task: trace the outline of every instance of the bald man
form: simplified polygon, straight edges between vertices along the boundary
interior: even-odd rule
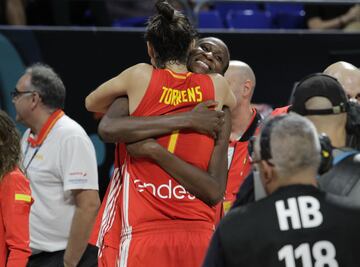
[[[228,152],[228,179],[222,211],[224,214],[228,211],[235,200],[239,188],[249,173],[251,167],[248,158],[248,143],[249,139],[254,133],[261,118],[256,109],[251,107],[251,101],[256,83],[255,74],[249,65],[241,61],[233,60],[229,62],[229,67],[225,74],[225,77],[229,84],[230,89],[231,89],[236,97],[237,103],[236,107],[231,111],[231,118],[232,126]]]
[[[324,133],[330,138],[333,149],[333,167],[327,172],[319,177],[319,183],[322,189],[327,192],[345,197],[349,200],[351,204],[360,205],[360,155],[358,151],[350,148],[346,145],[346,140],[347,134],[346,130],[347,114],[351,108],[347,104],[348,100],[340,83],[331,76],[324,74],[312,74],[301,80],[295,90],[291,110],[309,119],[315,126],[318,133]]]
[[[343,87],[347,95],[351,100],[356,100],[360,104],[360,70],[355,66],[347,62],[339,61],[327,67],[324,71],[324,73],[333,77],[337,79]]]
[[[350,105],[353,106],[348,114],[346,129],[347,131],[347,146],[355,148],[359,150],[360,148],[360,140],[359,131],[355,130],[360,122],[359,118],[360,116],[360,106],[354,104],[356,103],[360,104],[360,70],[355,66],[347,62],[340,61],[331,65],[325,69],[324,73],[329,75],[337,79],[344,89],[348,98],[350,99]]]

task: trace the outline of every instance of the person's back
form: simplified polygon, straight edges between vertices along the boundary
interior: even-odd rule
[[[307,119],[295,114],[286,114],[271,118],[263,125],[260,135],[256,137],[252,159],[254,174],[259,176],[262,186],[269,196],[251,204],[233,209],[222,221],[213,237],[205,262],[203,266],[225,266],[229,267],[242,266],[262,267],[297,266],[359,266],[360,259],[357,255],[360,246],[358,242],[359,236],[357,229],[360,222],[360,210],[348,207],[346,202],[337,196],[331,196],[317,189],[317,172],[320,165],[320,141],[314,125]]]
[[[342,148],[340,149],[334,149],[332,155],[333,153],[333,165],[331,169],[319,177],[319,186],[325,191],[339,196],[346,197],[352,204],[356,206],[360,204],[360,152],[356,150],[349,148]]]
[[[190,130],[195,130],[191,127],[197,127],[209,122],[210,118],[200,117],[199,107],[205,103],[200,103],[193,110],[186,112],[180,112],[157,116],[148,117],[144,116],[130,117],[129,112],[128,97],[120,97],[114,101],[99,125],[99,134],[105,142],[117,142],[115,151],[114,172],[101,208],[98,214],[96,225],[94,227],[91,243],[97,244],[100,248],[104,248],[104,252],[100,249],[101,255],[99,259],[99,264],[110,265],[114,264],[109,262],[114,257],[106,256],[113,254],[106,252],[118,248],[120,243],[121,226],[119,216],[119,212],[113,212],[115,202],[118,196],[117,192],[120,190],[120,182],[119,169],[123,163],[122,159],[127,152],[120,149],[127,143],[131,143],[149,138],[154,138],[167,134],[171,134],[175,131],[186,130],[188,134]],[[190,52],[188,58],[188,67],[192,72],[199,73],[211,73],[213,72],[223,74],[229,64],[229,53],[226,44],[214,37],[208,37],[197,40],[196,45]],[[188,100],[188,90],[176,101],[176,105]],[[151,135],[145,135],[144,129],[148,130],[159,129],[166,129],[165,132],[151,133]],[[171,102],[173,91],[164,90],[164,94],[169,93],[171,98],[163,101]],[[191,87],[189,91],[191,100],[194,100],[195,95]],[[136,123],[138,127],[130,134],[129,128]],[[132,138],[126,140],[117,138],[124,137],[124,131],[129,133],[127,136]],[[209,110],[207,107],[204,111],[218,114],[221,111]],[[120,119],[114,121],[114,114]],[[197,121],[188,124],[183,121]],[[179,146],[174,153],[179,153]],[[210,105],[208,100],[206,106]],[[168,119],[172,117],[177,120]],[[151,108],[151,113],[155,112]],[[186,146],[185,151],[189,150]],[[181,165],[176,167],[180,169]]]
[[[249,204],[245,209],[237,208],[231,211],[223,220],[220,236],[226,260],[226,266],[241,266],[264,267],[295,266],[295,262],[304,264],[298,266],[313,266],[317,264],[321,266],[360,266],[360,259],[354,256],[348,249],[354,252],[360,249],[359,239],[360,235],[357,230],[360,220],[360,211],[346,208],[336,203],[324,193],[310,185],[294,185],[280,188],[269,197],[253,204]],[[231,255],[239,255],[236,259]],[[236,246],[237,240],[242,240]],[[231,239],[231,243],[226,241]]]
[[[201,262],[213,230],[213,215],[210,207],[219,201],[226,182],[226,174],[210,175],[206,172],[213,150],[221,153],[225,159],[224,133],[217,139],[218,147],[214,146],[214,141],[206,135],[180,132],[161,137],[156,141],[147,139],[127,145],[127,151],[133,156],[127,156],[122,169],[122,184],[119,209],[122,213],[122,230],[119,265],[132,266],[149,266],[149,262],[154,266],[198,266]],[[124,71],[116,77],[102,84],[86,98],[86,108],[93,111],[105,111],[115,97],[127,95],[129,102],[129,114],[140,116],[159,115],[190,110],[203,101],[209,99],[217,100],[217,109],[221,110],[224,105],[234,107],[235,100],[222,76],[218,74],[206,75],[188,73],[186,66],[188,52],[195,40],[195,33],[192,26],[184,15],[174,9],[165,1],[159,0],[156,5],[159,13],[150,19],[146,34],[149,55],[153,66],[148,64],[138,64]],[[164,161],[153,158],[157,165],[146,159],[135,159],[139,157],[151,157],[140,152],[132,154],[132,146],[151,143],[146,152],[156,147],[157,153],[169,155]],[[172,168],[174,161],[182,165],[188,172],[180,174]],[[174,173],[172,177],[159,167]],[[227,119],[230,120],[230,112],[226,110]],[[215,162],[222,162],[216,157]],[[198,174],[195,179],[194,171]],[[181,157],[186,157],[184,162]],[[186,191],[192,192],[193,196]],[[203,202],[199,200],[202,196]]]
[[[127,155],[128,169],[130,182],[129,204],[129,223],[133,228],[139,224],[156,220],[170,220],[174,218],[181,220],[192,220],[213,222],[213,213],[210,207],[187,192],[178,182],[151,160],[143,158],[133,158]],[[152,80],[142,100],[137,108],[131,115],[136,116],[147,116],[162,115],[174,112],[181,112],[191,110],[198,102],[214,99],[214,90],[210,76],[191,73],[183,74],[174,73],[169,70],[154,69]],[[213,148],[214,141],[210,136],[188,131],[180,131],[156,139],[160,144],[171,152],[190,163],[206,171]],[[128,182],[125,177],[124,183]]]

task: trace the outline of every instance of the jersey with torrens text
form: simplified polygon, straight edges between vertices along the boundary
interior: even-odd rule
[[[125,225],[135,227],[144,223],[167,220],[193,220],[214,223],[214,209],[208,206],[191,194],[178,182],[151,160],[140,158],[133,158],[127,155],[123,172],[122,205],[123,221]],[[154,69],[150,83],[144,96],[132,116],[152,116],[189,111],[202,101],[214,100],[215,96],[213,82],[208,75],[191,73],[179,74],[166,69]],[[206,171],[209,163],[214,146],[214,140],[206,135],[184,130],[157,138],[157,142],[183,160]]]

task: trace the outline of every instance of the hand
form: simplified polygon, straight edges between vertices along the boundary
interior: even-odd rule
[[[218,102],[212,100],[208,100],[197,105],[194,108],[190,113],[192,123],[192,129],[200,133],[209,135],[215,139],[217,138],[217,134],[221,128],[221,127],[224,122],[224,112],[220,111],[213,110],[218,104]]]
[[[347,24],[353,21],[358,20],[360,19],[360,5],[358,4],[355,5],[349,9],[349,10],[346,14],[342,16],[342,21],[346,24]]]
[[[143,157],[147,158],[151,158],[152,152],[153,154],[154,149],[161,147],[155,140],[155,139],[150,138],[148,139],[147,139],[129,144],[126,145],[126,148],[128,152],[132,157],[139,158]]]

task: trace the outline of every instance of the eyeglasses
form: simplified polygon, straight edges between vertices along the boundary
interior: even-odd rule
[[[21,95],[29,93],[33,93],[36,91],[20,91],[16,88],[11,92],[10,93],[10,94],[13,99],[19,97]]]

